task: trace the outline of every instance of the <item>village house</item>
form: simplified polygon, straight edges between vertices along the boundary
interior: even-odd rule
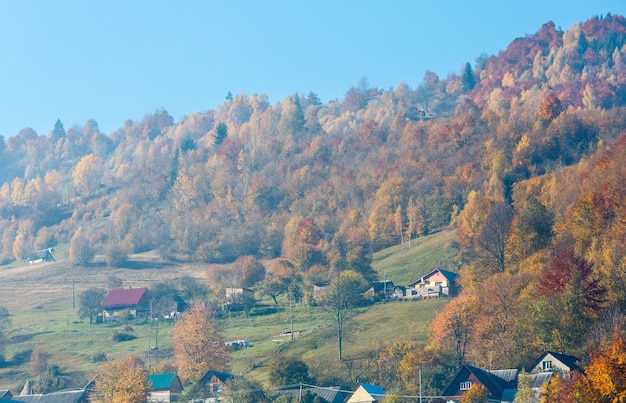
[[[320,402],[339,403],[343,403],[345,400],[345,392],[341,391],[339,387],[308,387],[304,386],[299,388],[285,389],[277,391],[271,400],[275,400],[285,395],[301,397],[302,396],[308,394],[314,395]]]
[[[458,274],[453,272],[441,269],[436,269],[409,284],[405,291],[404,298],[412,299],[448,296],[453,296],[458,293],[456,281]]]
[[[178,396],[182,393],[183,387],[179,377],[174,373],[166,373],[162,374],[148,374],[148,380],[151,386],[151,390],[148,394],[148,402],[175,402],[178,400]]]
[[[489,402],[506,403],[513,403],[517,392],[520,371],[518,369],[486,370],[464,364],[442,393],[442,397],[445,402],[458,402],[463,394],[469,390],[473,385],[483,385],[489,393]],[[581,371],[576,357],[552,352],[545,352],[533,365],[527,375],[530,379],[531,388],[535,391],[537,398],[543,386],[554,376],[569,376],[572,371]]]
[[[542,354],[542,355],[531,368],[530,373],[543,373],[547,372],[560,374],[562,376],[569,376],[574,371],[582,372],[578,358],[574,356],[547,351]]]
[[[227,382],[234,379],[239,378],[239,377],[228,373],[214,370],[209,370],[202,376],[198,382],[198,384],[204,395],[204,400],[200,400],[200,402],[211,403],[221,402],[225,391],[227,388]]]
[[[103,316],[104,320],[110,320],[127,314],[132,318],[148,317],[150,312],[150,308],[147,296],[147,288],[129,288],[127,289],[119,289],[110,291],[102,304],[104,312]]]
[[[52,254],[54,248],[48,248],[42,250],[30,252],[27,259],[28,259],[29,264],[34,264],[38,263],[54,261],[55,260]]]
[[[518,371],[517,369],[512,369],[489,371],[485,370],[469,365],[463,365],[453,379],[442,393],[442,398],[447,402],[458,402],[463,394],[469,390],[474,385],[483,385],[489,393],[488,398],[490,402],[512,402],[516,391]]]
[[[315,301],[320,301],[323,297],[328,286],[328,284],[320,284],[318,285],[314,284],[313,287],[313,297]]]
[[[363,295],[366,298],[376,299],[380,300],[387,299],[393,296],[394,291],[395,287],[393,282],[389,280],[383,281],[377,281],[373,282],[372,287],[365,291]]]
[[[359,383],[359,385],[350,398],[345,403],[368,403],[379,402],[383,400],[385,396],[385,391],[381,387],[364,383]]]
[[[17,396],[12,396],[8,402],[15,402],[38,403],[88,403],[88,392],[84,389],[54,392],[42,394],[25,394]],[[1,402],[4,399],[0,399]]]
[[[248,298],[254,298],[254,292],[252,289],[239,287],[229,287],[225,288],[225,296],[227,300],[231,300],[235,299],[239,297]]]

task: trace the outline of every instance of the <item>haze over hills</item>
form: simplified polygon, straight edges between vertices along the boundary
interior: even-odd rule
[[[429,71],[416,89],[402,83],[390,90],[371,87],[365,77],[338,102],[321,103],[315,93],[292,95],[272,106],[263,94],[232,94],[218,109],[190,115],[178,123],[163,109],[105,135],[94,120],[66,129],[61,121],[45,136],[27,129],[0,142],[0,259],[4,267],[14,267],[33,252],[56,246],[68,248],[68,262],[101,271],[129,267],[128,255],[150,251],[169,264],[206,264],[209,281],[227,287],[267,287],[279,278],[305,293],[315,284],[327,283],[345,270],[354,270],[370,282],[381,278],[371,265],[372,253],[453,227],[460,253],[441,264],[459,273],[464,292],[443,308],[433,322],[432,344],[439,354],[430,359],[495,368],[523,367],[547,349],[588,357],[589,345],[607,340],[617,322],[623,328],[626,275],[622,267],[626,257],[624,158],[626,151],[626,19],[616,14],[593,18],[562,31],[549,22],[532,35],[516,39],[497,55],[482,58],[444,79]],[[399,377],[388,381],[400,389]]]

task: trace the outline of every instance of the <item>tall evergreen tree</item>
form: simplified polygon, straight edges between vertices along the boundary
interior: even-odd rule
[[[224,140],[228,135],[228,128],[226,124],[222,122],[215,127],[214,142],[214,146],[219,146]]]
[[[64,128],[63,124],[60,119],[57,119],[56,124],[55,122],[54,128],[51,134],[50,140],[55,144],[62,138],[66,137],[66,132]]]
[[[473,89],[476,83],[475,82],[474,74],[471,66],[470,63],[466,63],[463,73],[462,77],[462,81],[465,93]]]
[[[278,129],[281,134],[286,135],[296,135],[304,133],[305,121],[304,113],[301,106],[298,94],[295,94],[284,101],[282,109],[280,121],[278,123]]]
[[[174,185],[178,176],[180,164],[179,157],[179,150],[180,149],[176,148],[170,165],[170,184],[169,182],[170,187]]]

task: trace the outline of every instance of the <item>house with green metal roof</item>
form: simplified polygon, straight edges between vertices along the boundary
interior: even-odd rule
[[[179,377],[174,373],[165,373],[163,374],[149,374],[148,379],[151,385],[152,389],[149,393],[148,400],[150,402],[175,402],[178,400],[178,396],[182,393],[183,387]]]

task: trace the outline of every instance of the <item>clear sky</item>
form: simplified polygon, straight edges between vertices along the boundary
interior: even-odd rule
[[[404,82],[413,88],[420,84],[425,71],[432,70],[444,79],[450,72],[459,73],[465,61],[473,64],[480,54],[496,54],[515,38],[535,33],[544,22],[551,21],[564,30],[595,15],[626,14],[625,0],[443,0],[379,0],[179,0],[93,0],[0,0],[0,134],[6,138],[15,135],[25,126],[47,136],[59,117],[66,129],[94,118],[102,131],[108,134],[123,126],[125,119],[137,120],[159,109],[166,109],[178,122],[184,115],[216,108],[228,93],[266,93],[272,105],[290,94],[316,92],[323,102],[342,98],[350,87],[366,76],[371,86],[387,89]]]

